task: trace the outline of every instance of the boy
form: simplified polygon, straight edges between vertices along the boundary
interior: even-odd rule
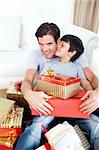
[[[67,75],[67,76],[80,77],[81,79],[81,84],[84,89],[88,90],[92,90],[92,87],[90,83],[86,78],[80,65],[76,63],[72,63],[79,58],[82,53],[83,55],[84,49],[84,47],[82,42],[77,36],[71,35],[65,35],[60,39],[61,41],[61,43],[55,54],[57,56],[61,58],[59,60],[56,65],[55,62],[51,67],[51,69],[55,71],[56,74]],[[75,55],[70,58],[68,55],[68,52],[75,52]],[[59,69],[60,67],[61,69],[61,70]]]

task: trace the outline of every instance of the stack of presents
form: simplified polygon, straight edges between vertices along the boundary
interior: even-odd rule
[[[61,117],[80,118],[87,118],[91,117],[87,114],[82,113],[80,110],[80,104],[82,103],[81,98],[84,94],[85,94],[86,90],[80,90],[80,78],[69,77],[61,75],[54,75],[52,71],[50,72],[48,72],[44,75],[37,75],[35,78],[35,84],[36,82],[35,90],[39,91],[43,91],[49,95],[50,95],[53,97],[48,100],[49,105],[50,103],[54,109],[50,115],[51,116]],[[59,149],[66,150],[64,149],[74,150],[73,147],[77,147],[76,149],[79,150],[84,150],[84,149],[88,150],[90,147],[90,146],[87,140],[77,125],[77,128],[73,127],[65,121],[63,124],[59,124],[50,130],[45,133],[45,136],[48,141],[49,142],[37,149],[40,150],[61,150]],[[13,83],[12,82],[7,91],[8,98],[15,98],[20,97],[21,100],[22,98],[22,93],[21,93],[18,88],[20,88]],[[38,112],[33,109],[32,109],[31,113],[33,114],[31,115],[40,115]],[[16,91],[12,91],[13,87],[17,90]],[[78,141],[76,142],[75,142],[75,146],[72,143],[73,141]],[[71,140],[71,143],[68,143],[70,142]],[[83,140],[82,138],[83,136]],[[85,144],[85,148],[84,146]]]
[[[13,148],[13,146],[17,138],[21,135],[22,131],[22,122],[23,112],[23,108],[21,108],[17,106],[14,103],[16,102],[8,99],[0,98],[0,150],[12,150]]]

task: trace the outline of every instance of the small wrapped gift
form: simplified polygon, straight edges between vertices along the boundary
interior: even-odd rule
[[[46,139],[47,137],[48,142],[54,150],[62,150],[60,149],[65,150],[88,150],[90,149],[90,145],[87,140],[85,136],[83,134],[79,127],[76,124],[76,128],[72,128],[74,127],[72,126],[66,121],[64,122],[62,123],[64,124],[59,124],[54,127],[47,132],[45,134]],[[79,131],[79,135],[78,133]]]
[[[22,132],[22,124],[23,112],[23,108],[20,108],[16,106],[15,107],[13,106],[10,111],[7,115],[7,116],[0,125],[0,137],[6,137],[11,135],[12,133],[14,137],[20,136],[20,135]]]
[[[80,89],[80,78],[76,78],[59,75],[52,76],[38,75],[37,75],[35,79],[37,83],[37,90],[43,91],[49,95],[53,95],[52,96],[64,99],[66,99],[73,96],[77,94],[77,93]]]
[[[22,122],[23,112],[23,108],[18,108],[20,107],[16,106],[13,105],[10,109],[10,110],[6,117],[2,122],[0,125],[0,145],[4,145],[4,146],[12,148],[14,143],[18,136],[20,136],[22,132]]]
[[[80,105],[82,102],[82,101],[79,96],[81,96],[86,92],[85,90],[81,90],[81,92],[80,90],[77,97],[75,97],[69,98],[65,100],[60,98],[52,98],[48,100],[48,103],[55,109],[51,112],[50,116],[63,117],[78,118],[89,118],[90,116],[90,115],[82,113],[80,110]],[[36,110],[32,109],[32,115],[38,115],[36,116],[40,115]]]
[[[3,120],[7,117],[7,115],[10,110],[10,109],[14,103],[14,101],[9,100],[5,98],[0,98],[0,124],[1,124]]]
[[[6,94],[7,92],[7,98],[15,100],[22,100],[23,96],[21,92],[21,83],[23,82],[19,81],[21,82],[11,82],[8,88]]]
[[[44,129],[45,133],[45,137],[48,141],[48,143],[46,143],[35,150],[89,150],[91,146],[90,145],[88,141],[85,136],[81,130],[78,125],[75,125],[74,127],[70,125],[67,121],[65,121],[61,124],[59,124],[54,127],[48,131],[47,131],[45,127],[44,128],[42,124],[42,126]]]
[[[21,107],[24,107],[25,109],[29,109],[27,108],[29,107],[27,102],[23,97],[23,95],[21,91],[21,86],[22,82],[20,81],[21,82],[17,81],[19,82],[11,82],[7,90],[6,95],[7,93],[7,98],[10,99],[14,100],[16,102],[16,106],[17,105]]]

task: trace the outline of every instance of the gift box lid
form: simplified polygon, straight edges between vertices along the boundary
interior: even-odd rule
[[[80,78],[68,77],[69,76],[60,75],[52,76],[52,77],[41,75],[37,75],[35,79],[38,80],[40,80],[52,83],[57,84],[64,86],[65,86],[79,82],[80,82]]]
[[[0,125],[6,117],[7,115],[10,110],[10,109],[15,102],[15,101],[10,100],[5,98],[0,98]]]

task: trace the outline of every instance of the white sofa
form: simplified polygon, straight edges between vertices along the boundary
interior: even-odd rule
[[[37,28],[42,22],[35,22],[31,19],[23,19],[19,17],[0,17],[0,89],[7,88],[9,83],[12,81],[23,80],[26,69],[27,60],[29,55],[33,49],[37,49],[38,47],[37,41],[35,37],[35,32]],[[63,24],[57,23],[61,30],[61,35],[66,34],[72,34],[76,35],[81,38],[84,44],[86,56],[87,56],[89,63],[96,74],[97,76],[99,73],[98,61],[99,51],[99,37],[94,33],[85,29],[78,27],[74,25],[68,24],[65,25],[63,22]]]

